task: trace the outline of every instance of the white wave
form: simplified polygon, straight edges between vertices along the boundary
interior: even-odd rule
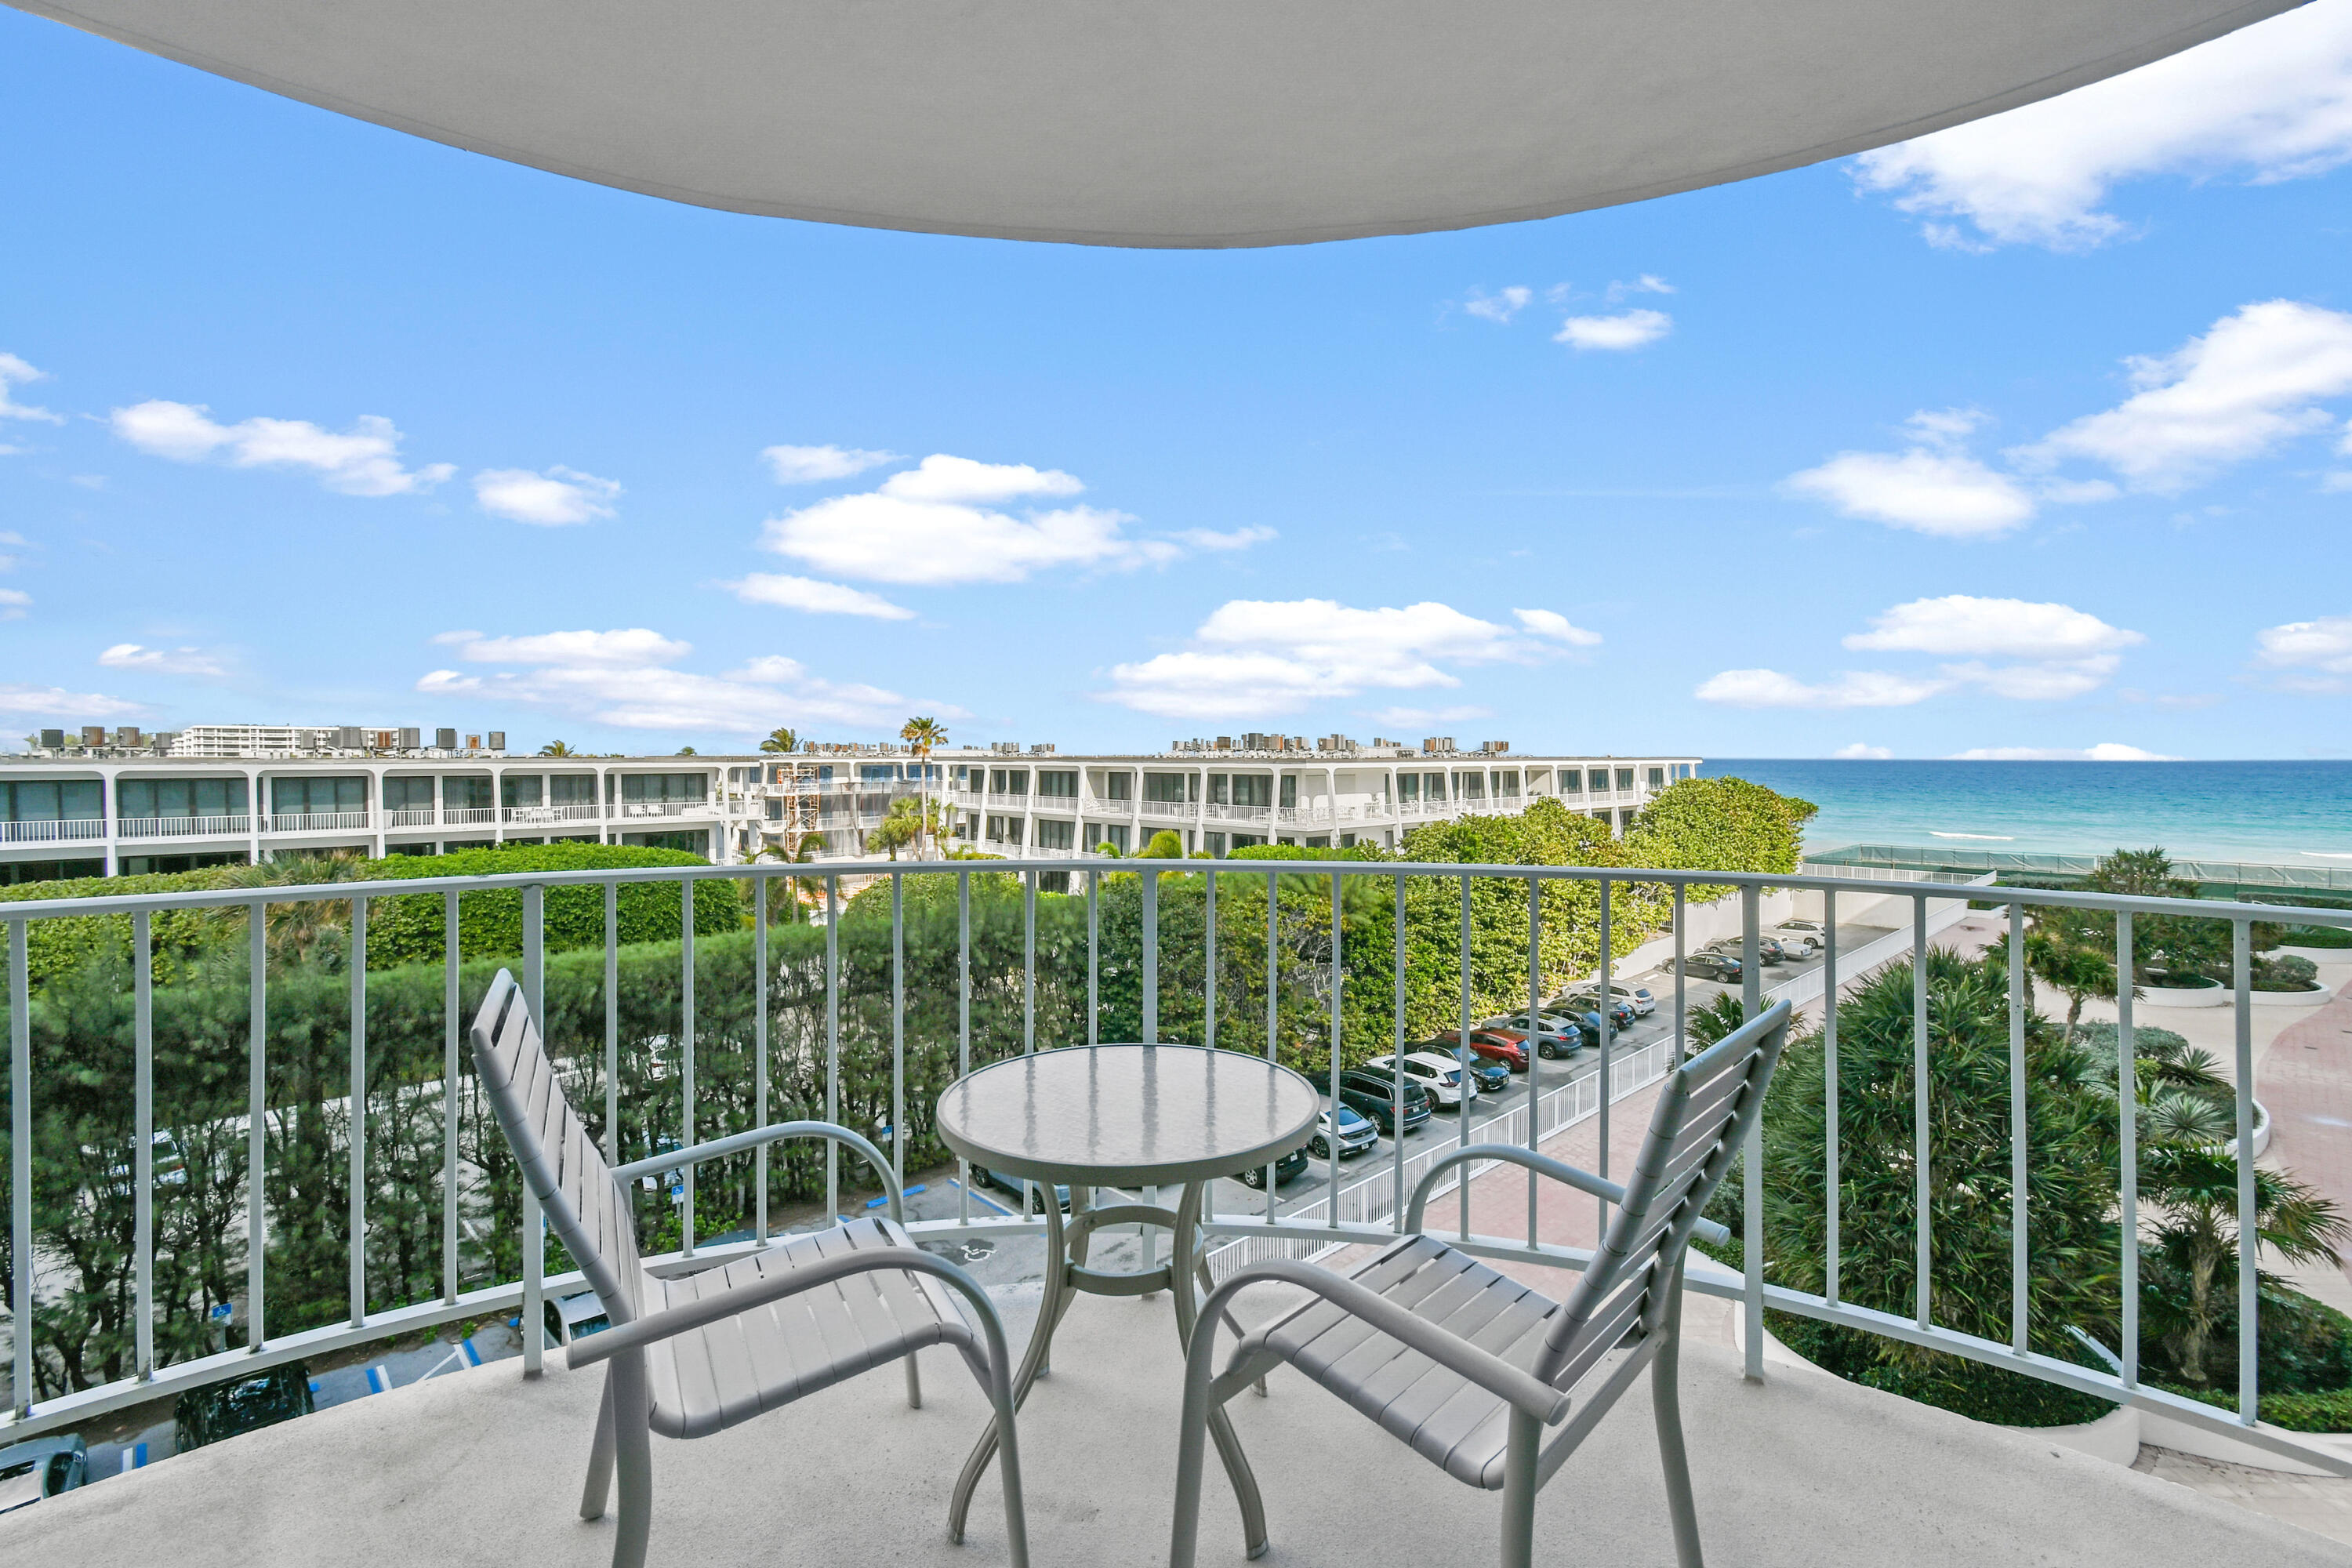
[[[2005,836],[1935,831],[1930,829],[1930,837],[1947,839],[2007,842],[2014,842],[2014,836]]]
[[[2306,856],[2331,859],[2352,860],[2352,853],[2339,852],[2305,851],[2299,852]]]

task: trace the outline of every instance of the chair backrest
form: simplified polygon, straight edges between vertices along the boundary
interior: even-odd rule
[[[526,1182],[539,1198],[548,1220],[584,1273],[614,1324],[633,1321],[641,1314],[645,1279],[628,1206],[601,1152],[565,1099],[520,985],[502,969],[492,982],[468,1033],[478,1075]]]
[[[1535,1373],[1556,1387],[1570,1388],[1636,1330],[1654,1330],[1662,1319],[1692,1230],[1758,1121],[1764,1097],[1786,1041],[1792,1010],[1785,1001],[1755,1017],[1668,1075],[1620,1205],[1591,1263],[1549,1329]]]

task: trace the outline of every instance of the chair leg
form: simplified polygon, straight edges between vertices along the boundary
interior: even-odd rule
[[[1679,1409],[1677,1369],[1681,1298],[1679,1271],[1674,1279],[1674,1292],[1662,1330],[1663,1342],[1653,1362],[1653,1400],[1667,1499],[1679,1568],[1703,1568],[1703,1559]]]
[[[1543,1426],[1533,1417],[1514,1409],[1509,1416],[1500,1548],[1501,1568],[1532,1568],[1535,1501],[1538,1487],[1538,1455]]]
[[[1197,1551],[1199,1514],[1208,1436],[1209,1416],[1213,1402],[1213,1333],[1197,1332],[1187,1351],[1184,1394],[1180,1419],[1180,1439],[1169,1568],[1194,1568]]]
[[[922,1393],[917,1352],[910,1351],[905,1357],[905,1370],[908,1408],[919,1410],[922,1408]]]
[[[612,1568],[644,1568],[649,1537],[652,1483],[650,1459],[649,1393],[642,1353],[623,1352],[613,1360],[610,1372],[618,1480],[618,1519]]]
[[[580,1516],[584,1520],[599,1520],[605,1513],[609,1499],[614,1451],[614,1370],[608,1364],[603,1390],[590,1461],[580,1508]]]

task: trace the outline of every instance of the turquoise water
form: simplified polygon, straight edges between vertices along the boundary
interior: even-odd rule
[[[1823,850],[1856,842],[2032,852],[2102,853],[2119,847],[2161,847],[2178,858],[2247,860],[2292,865],[2352,867],[2352,762],[2148,763],[2145,763],[1717,759],[1702,764],[1702,775],[1738,775],[1815,803],[1822,810],[1805,833],[1808,849]]]

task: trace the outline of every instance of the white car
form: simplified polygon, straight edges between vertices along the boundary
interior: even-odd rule
[[[1408,1080],[1419,1084],[1437,1105],[1458,1106],[1467,1098],[1476,1098],[1475,1081],[1465,1083],[1458,1060],[1437,1052],[1408,1052],[1402,1058],[1403,1071]],[[1391,1071],[1397,1058],[1384,1055],[1364,1063],[1366,1069],[1384,1075]]]
[[[1766,932],[1780,942],[1784,949],[1793,949],[1807,956],[1822,952],[1827,944],[1817,922],[1793,920],[1770,928]]]
[[[1645,987],[1612,984],[1611,992],[1614,1001],[1632,1007],[1636,1016],[1648,1016],[1655,1011],[1656,1001],[1653,993]],[[1570,998],[1586,1006],[1597,1005],[1599,991],[1597,985],[1588,982],[1569,994]]]

